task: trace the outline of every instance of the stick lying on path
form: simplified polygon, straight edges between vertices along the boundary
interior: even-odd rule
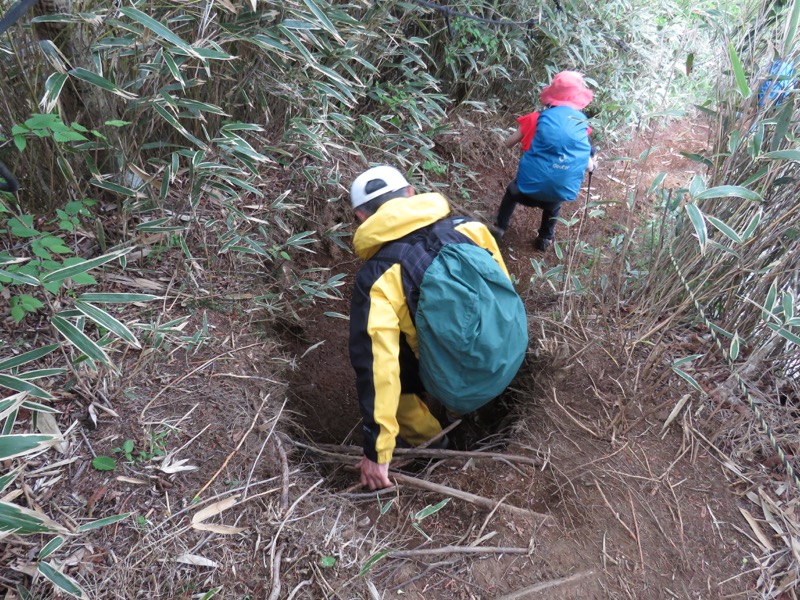
[[[497,459],[502,459],[517,463],[538,467],[543,464],[543,460],[523,456],[492,452],[447,450],[443,449],[415,448],[394,448],[393,454],[404,457],[435,458]],[[319,444],[312,446],[293,440],[294,444],[301,448],[320,453],[324,452],[351,455],[358,455],[363,454],[363,448],[356,446],[329,444]]]
[[[534,519],[547,524],[552,524],[552,516],[501,503],[488,498],[439,484],[405,475],[392,471],[389,476],[397,482],[420,489],[437,492],[455,498],[492,510],[500,508],[517,515]],[[413,456],[415,452],[425,456],[475,458],[502,458],[508,460],[515,460],[529,464],[537,464],[534,460],[527,457],[513,456],[496,453],[470,452],[428,449],[395,449],[395,453],[403,453],[408,452],[408,456]],[[291,440],[296,446],[322,455],[329,456],[345,461],[356,455],[362,454],[363,450],[359,447],[324,444],[313,446],[302,443],[296,440]],[[354,465],[348,465],[349,468],[355,469]]]
[[[530,598],[530,595],[549,590],[556,587],[574,582],[594,574],[593,570],[589,570],[580,572],[567,577],[557,579],[543,582],[524,588],[503,596],[497,600],[520,600]]]
[[[397,482],[413,487],[443,494],[455,498],[492,510],[498,507],[519,516],[528,517],[550,525],[553,518],[549,515],[505,504],[501,504],[488,498],[439,484],[397,473],[391,472],[389,476]]]
[[[530,548],[515,547],[455,546],[453,545],[437,548],[428,548],[409,550],[392,551],[387,555],[392,558],[412,558],[420,556],[425,556],[456,553],[465,554],[530,554]]]

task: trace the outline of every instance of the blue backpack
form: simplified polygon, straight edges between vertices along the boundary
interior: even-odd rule
[[[404,291],[417,331],[419,354],[419,374],[426,391],[452,412],[463,414],[474,411],[502,393],[517,373],[526,353],[528,342],[527,320],[524,306],[511,282],[488,251],[454,228],[458,224],[467,220],[463,216],[444,219],[381,248],[380,257],[401,263]]]
[[[554,106],[541,112],[537,121],[535,133],[530,147],[520,159],[517,177],[517,184],[521,193],[535,196],[539,201],[550,202],[574,201],[577,197],[591,153],[591,144],[588,137],[588,119],[582,112],[566,106]]]

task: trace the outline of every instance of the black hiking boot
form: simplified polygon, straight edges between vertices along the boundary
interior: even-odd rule
[[[505,229],[500,227],[496,225],[489,226],[489,231],[498,243],[500,242],[505,234]]]
[[[545,251],[551,246],[553,242],[552,238],[546,238],[539,236],[533,241],[534,248],[541,251]]]

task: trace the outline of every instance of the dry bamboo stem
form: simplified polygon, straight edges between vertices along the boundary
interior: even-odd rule
[[[422,448],[395,448],[393,453],[399,456],[408,457],[431,458],[455,458],[478,459],[504,459],[509,461],[538,467],[544,464],[541,460],[523,456],[500,453],[476,451],[465,451]],[[343,445],[327,444],[309,445],[293,440],[294,444],[298,447],[322,454],[339,455],[358,455],[364,453],[360,447]]]
[[[553,518],[549,515],[532,511],[514,506],[502,504],[488,498],[439,484],[392,472],[389,476],[396,481],[414,487],[443,494],[455,498],[460,499],[479,506],[492,510],[499,505],[505,510],[519,516],[528,517],[550,524]]]
[[[529,554],[530,550],[528,548],[516,547],[496,547],[466,546],[454,546],[450,545],[444,547],[397,551],[390,552],[388,556],[392,558],[414,558],[414,557],[456,553],[465,554]]]
[[[594,574],[594,570],[589,570],[581,572],[566,577],[539,583],[516,591],[501,597],[497,600],[520,600],[528,597],[529,595],[548,590],[552,588],[571,583],[579,580]]]

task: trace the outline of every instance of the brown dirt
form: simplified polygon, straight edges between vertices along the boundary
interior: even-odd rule
[[[495,598],[543,581],[589,572],[584,578],[527,597],[568,598],[620,598],[717,597],[750,589],[755,576],[739,574],[751,543],[730,525],[741,521],[735,496],[729,491],[725,472],[715,456],[698,443],[689,418],[661,433],[661,426],[678,398],[676,389],[639,381],[635,361],[607,343],[624,337],[608,334],[616,325],[599,317],[571,339],[563,337],[553,344],[533,341],[530,360],[502,400],[501,419],[490,419],[489,428],[472,425],[466,445],[473,447],[495,444],[509,453],[546,456],[542,469],[495,462],[444,461],[433,474],[416,465],[427,478],[463,490],[553,515],[555,527],[543,527],[499,512],[488,520],[487,512],[456,500],[420,525],[433,540],[429,543],[411,527],[409,514],[443,498],[430,492],[421,496],[404,487],[389,511],[381,516],[374,496],[359,501],[360,512],[389,547],[440,546],[473,542],[477,530],[496,533],[489,545],[532,547],[531,557],[439,558],[376,564],[372,571],[379,590],[395,590],[410,598]],[[296,407],[303,407],[305,432],[311,440],[341,444],[358,444],[359,418],[347,351],[347,323],[321,315],[327,310],[346,312],[347,296],[304,316],[303,335],[291,340],[290,349],[300,357],[288,391]],[[642,170],[605,155],[593,179],[590,199],[627,201],[629,192],[646,187],[660,171],[670,171],[669,187],[686,186],[697,171],[697,164],[679,155],[705,146],[706,129],[684,121],[629,141],[627,152],[636,158],[651,145],[653,149]],[[551,267],[561,263],[552,250],[542,254],[531,247],[541,213],[520,206],[503,243],[504,254],[528,308],[532,340],[539,340],[558,317],[559,300],[542,283],[532,282],[532,257]],[[489,221],[515,168],[514,155],[503,155],[505,165],[490,170],[492,151],[476,129],[460,134],[457,159],[477,171],[483,187],[480,200],[464,209]],[[600,244],[626,222],[629,212],[624,205],[607,208],[605,219],[586,219],[583,193],[577,202],[568,205],[561,216],[584,218],[582,237]],[[353,474],[335,476],[325,467],[336,490],[355,482]],[[649,205],[640,193],[631,222],[635,224]],[[514,425],[498,432],[493,429],[508,411]],[[359,264],[348,261],[330,267],[353,274]],[[639,181],[627,183],[634,171]]]
[[[266,598],[272,589],[274,563],[280,565],[283,599],[294,589],[296,598],[367,598],[372,584],[380,597],[435,599],[488,599],[574,575],[580,577],[517,598],[719,598],[731,594],[747,597],[758,575],[746,565],[754,547],[738,509],[740,481],[697,436],[691,412],[682,413],[664,433],[661,426],[684,391],[681,385],[640,379],[641,350],[628,351],[630,335],[615,318],[626,309],[612,305],[579,325],[566,325],[560,300],[545,283],[533,280],[532,257],[550,267],[564,263],[552,252],[533,252],[530,242],[540,214],[520,206],[502,247],[528,309],[532,343],[529,357],[514,383],[495,406],[469,419],[454,435],[460,445],[540,458],[540,468],[507,461],[414,461],[407,472],[435,482],[552,516],[548,525],[454,500],[414,528],[412,515],[445,496],[401,486],[380,497],[355,488],[356,477],[338,461],[293,450],[289,436],[315,443],[358,444],[360,427],[354,383],[347,351],[348,321],[324,313],[348,313],[349,284],[343,298],[316,303],[282,330],[282,348],[262,338],[258,323],[248,321],[237,303],[182,307],[194,316],[186,331],[195,331],[205,314],[217,340],[194,352],[182,346],[164,356],[144,355],[124,361],[124,381],[95,397],[75,392],[60,398],[63,428],[78,420],[64,479],[50,484],[36,476],[26,479],[46,513],[79,522],[132,510],[132,519],[85,536],[62,559],[72,577],[94,585],[97,598],[191,598],[222,585],[218,598]],[[670,169],[672,186],[687,185],[697,165],[679,156],[705,146],[705,130],[688,121],[628,141],[626,152],[636,157],[649,145],[657,147],[635,181],[627,162],[604,159],[593,179],[593,200],[627,200],[629,191],[646,188],[659,171]],[[515,157],[475,127],[464,125],[457,143],[443,139],[440,147],[478,173],[471,203],[460,207],[489,219],[515,169]],[[136,449],[147,449],[152,435],[166,431],[166,448],[199,469],[171,474],[158,471],[151,460],[134,461],[109,474],[88,468],[92,454],[109,454],[126,439],[134,439]],[[609,207],[604,218],[585,218],[583,194],[562,216],[584,218],[582,237],[603,245],[615,229],[646,216],[649,202],[639,195],[631,222],[624,206]],[[529,548],[529,555],[439,555],[379,560],[365,577],[357,574],[370,556],[380,551],[474,544],[485,546]],[[192,498],[210,481],[203,507],[251,483],[237,506],[208,521],[246,528],[232,536],[192,528]],[[21,580],[20,571],[32,558],[1,544],[2,585]],[[338,249],[313,261],[352,278],[360,263]],[[92,400],[118,411],[119,419],[100,410],[98,427],[89,426],[86,410]],[[218,567],[173,562],[181,554],[206,557]],[[56,459],[43,458],[29,470]],[[46,585],[33,586],[46,598]],[[273,561],[280,547],[283,561]]]

